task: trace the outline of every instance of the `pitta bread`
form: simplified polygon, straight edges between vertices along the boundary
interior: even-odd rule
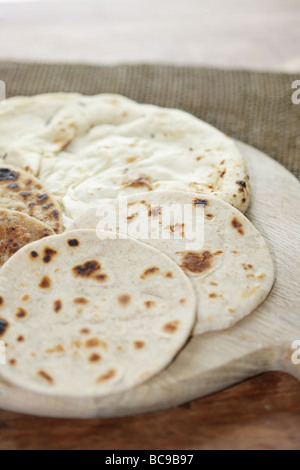
[[[263,238],[247,218],[234,208],[218,198],[175,191],[170,192],[153,192],[134,195],[125,200],[127,212],[119,211],[120,200],[103,207],[103,218],[96,215],[96,210],[92,208],[74,222],[74,228],[96,228],[98,224],[107,230],[117,230],[135,237],[161,251],[171,258],[181,267],[192,282],[198,298],[198,317],[194,334],[199,334],[209,331],[228,328],[255,310],[263,301],[271,290],[274,280],[274,272],[273,263],[267,246]],[[175,212],[174,219],[168,223],[164,217],[170,204],[175,204],[179,211]],[[197,236],[193,242],[192,235],[196,233],[196,220],[200,222]],[[187,215],[182,217],[184,207],[189,207],[191,212],[187,211]],[[147,225],[146,235],[139,229]],[[113,208],[115,208],[117,219],[113,217]],[[97,213],[101,212],[100,205]]]
[[[173,261],[160,252],[135,240],[119,236],[114,240],[98,240],[95,230],[79,230],[41,240],[23,248],[4,265],[0,273],[0,336],[7,344],[7,366],[1,368],[0,373],[4,379],[24,388],[54,395],[79,396],[102,396],[128,389],[145,381],[166,367],[186,342],[194,326],[196,305],[194,292],[189,280]]]
[[[182,111],[162,108],[156,106],[140,104],[119,95],[103,95],[89,96],[59,93],[9,99],[0,109],[0,153],[8,163],[31,169],[51,190],[54,195],[63,201],[66,215],[74,219],[80,205],[95,203],[105,199],[151,190],[180,190],[218,196],[243,212],[247,209],[250,198],[250,188],[245,163],[233,140],[206,123]]]
[[[7,166],[0,166],[0,208],[2,208],[25,213],[43,222],[55,231],[56,234],[62,232],[62,216],[59,204],[55,199],[42,185],[39,180],[30,173],[14,167],[5,165]]]
[[[54,231],[48,226],[34,218],[22,213],[5,209],[0,209],[0,267],[13,255],[24,246],[32,242],[51,235],[54,235]]]

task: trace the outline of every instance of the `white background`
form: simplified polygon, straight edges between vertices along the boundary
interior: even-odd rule
[[[300,0],[84,0],[31,0],[16,0],[6,1],[0,0],[0,59],[96,63],[111,64],[129,62],[147,62],[201,65],[238,68],[300,72]]]

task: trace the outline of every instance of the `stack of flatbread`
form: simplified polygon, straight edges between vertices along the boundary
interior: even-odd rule
[[[250,185],[245,163],[233,140],[207,124],[184,112],[139,104],[118,95],[86,96],[60,93],[10,99],[0,107],[0,290],[0,337],[7,345],[7,365],[0,368],[0,377],[17,386],[42,393],[64,396],[102,396],[126,390],[148,380],[168,366],[192,335],[228,328],[255,310],[270,292],[274,279],[273,263],[263,238],[244,215],[250,202]]]

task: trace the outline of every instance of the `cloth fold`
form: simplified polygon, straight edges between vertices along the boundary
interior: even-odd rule
[[[150,103],[162,106],[180,108],[210,123],[229,135],[263,151],[281,163],[300,179],[300,105],[292,104],[293,82],[300,79],[296,74],[266,73],[212,69],[195,67],[179,67],[164,65],[130,65],[102,66],[0,62],[0,79],[6,83],[7,97],[18,95],[32,95],[41,93],[61,91],[87,94],[106,93],[119,93],[140,102]]]

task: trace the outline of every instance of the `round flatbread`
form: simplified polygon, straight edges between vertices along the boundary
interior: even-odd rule
[[[63,203],[66,215],[73,218],[82,205],[143,191],[168,190],[179,190],[217,196],[245,213],[250,199],[249,179],[244,161],[233,140],[206,123],[183,111],[140,104],[119,95],[84,96],[79,94],[64,94],[60,93],[8,99],[0,110],[0,153],[9,163],[27,168],[31,168]]]
[[[162,253],[138,241],[117,235],[114,240],[98,240],[95,230],[78,230],[42,240],[25,247],[6,263],[0,273],[0,338],[7,343],[7,365],[1,368],[0,373],[3,378],[21,387],[53,395],[80,396],[102,396],[128,389],[145,381],[166,367],[186,342],[194,326],[196,305],[194,292],[189,280],[175,263]]]
[[[252,312],[266,297],[270,291],[274,280],[273,263],[267,246],[263,238],[247,218],[234,208],[217,198],[174,191],[170,192],[154,192],[135,195],[98,208],[98,217],[95,209],[91,209],[76,220],[74,227],[93,228],[98,227],[122,232],[139,239],[165,253],[177,263],[191,280],[198,298],[198,316],[194,334],[228,328]]]
[[[13,255],[24,246],[32,242],[48,236],[54,235],[54,231],[50,227],[34,218],[22,213],[5,209],[0,209],[0,267]]]
[[[46,190],[43,187],[39,180],[30,173],[14,167],[5,165],[0,167],[0,208],[2,208],[25,213],[39,220],[54,230],[55,233],[60,233],[62,230],[62,214],[58,203],[52,195]]]

